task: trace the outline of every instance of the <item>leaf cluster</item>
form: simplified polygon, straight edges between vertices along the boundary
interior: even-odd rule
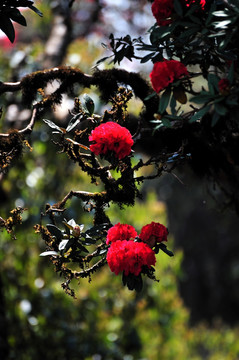
[[[34,1],[30,0],[2,0],[1,4],[0,5],[0,30],[2,30],[13,44],[15,37],[15,31],[12,22],[13,21],[23,26],[27,26],[26,20],[24,16],[23,16],[18,8],[21,7],[29,8],[40,16],[44,15],[33,5]]]

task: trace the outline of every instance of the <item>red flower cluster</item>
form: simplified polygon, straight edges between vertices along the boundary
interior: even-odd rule
[[[174,11],[174,1],[172,0],[155,0],[152,4],[152,12],[155,18],[158,25],[160,26],[164,26],[170,24],[172,21],[172,17],[171,19],[172,14]],[[203,10],[206,3],[206,0],[181,0],[182,5],[186,6],[187,7],[191,6],[192,4],[200,1],[200,5],[202,9]]]
[[[126,224],[122,224],[118,223],[112,227],[108,230],[106,241],[106,244],[109,244],[110,242],[114,242],[118,240],[134,240],[137,235],[137,233],[133,226]]]
[[[184,76],[188,75],[188,72],[186,67],[180,62],[176,60],[165,60],[162,62],[156,62],[154,65],[152,72],[150,73],[150,77],[153,88],[157,93],[164,89],[165,88],[171,83],[175,80],[176,80]]]
[[[218,85],[219,92],[223,95],[225,95],[229,94],[230,88],[230,83],[228,79],[226,78],[222,78],[224,79],[219,80]]]
[[[131,273],[137,276],[139,275],[141,271],[143,266],[148,266],[155,265],[156,261],[155,254],[153,250],[146,244],[142,242],[138,242],[123,240],[124,241],[117,240],[111,244],[107,254],[107,261],[111,271],[117,275],[122,271],[127,277]]]
[[[113,152],[118,159],[122,159],[127,156],[131,153],[131,148],[134,142],[130,133],[128,129],[125,128],[114,122],[108,122],[100,125],[92,131],[88,141],[93,142],[90,146],[90,150],[96,155],[106,155],[110,153],[108,152]]]
[[[168,230],[167,229],[165,226],[159,223],[151,222],[151,224],[146,225],[142,227],[141,232],[139,236],[139,238],[150,246],[151,248],[155,246],[156,243],[161,243],[159,242],[167,241]]]
[[[111,271],[118,275],[121,271],[127,276],[131,273],[137,276],[139,275],[144,265],[148,266],[155,265],[156,262],[155,253],[152,249],[156,244],[167,240],[168,231],[166,227],[159,223],[152,222],[142,227],[139,237],[141,241],[132,241],[137,237],[137,233],[134,227],[130,225],[118,223],[109,229],[107,234],[106,243],[110,245],[107,255],[107,261]]]
[[[158,25],[160,26],[164,26],[169,24],[173,21],[170,18],[174,7],[173,0],[154,0],[153,4],[152,5],[152,12],[154,16],[156,19]]]

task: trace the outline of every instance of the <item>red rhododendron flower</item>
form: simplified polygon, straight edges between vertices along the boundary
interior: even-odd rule
[[[165,60],[162,62],[157,62],[155,63],[152,71],[149,76],[150,76],[151,81],[153,88],[156,92],[159,92],[166,87],[175,80],[176,80],[184,76],[188,75],[188,72],[186,67],[180,62],[176,60]]]
[[[122,159],[127,156],[131,153],[131,148],[134,142],[130,133],[128,129],[125,128],[114,122],[108,122],[100,125],[92,131],[88,141],[93,142],[90,146],[90,150],[97,155],[105,155],[109,153],[109,152],[113,152],[118,159]]]
[[[163,241],[167,241],[168,230],[167,229],[165,226],[159,223],[153,222],[150,223],[152,224],[148,224],[142,227],[141,232],[139,236],[140,239],[145,242],[151,247],[154,247],[156,243],[159,243]]]
[[[110,242],[114,242],[118,240],[128,240],[135,239],[135,238],[137,235],[137,233],[134,227],[130,225],[117,223],[117,224],[112,227],[108,230],[106,241],[106,244],[109,244]]]
[[[228,79],[226,78],[222,78],[224,79],[219,80],[218,85],[219,92],[222,94],[228,94],[230,89],[230,83]]]
[[[170,19],[173,9],[173,0],[154,0],[153,4],[152,5],[152,12],[154,16],[156,19],[158,25],[160,26],[164,26],[169,24],[173,21]]]
[[[152,12],[155,18],[158,25],[160,26],[164,26],[170,24],[172,21],[171,17],[173,12],[174,12],[174,0],[155,0],[152,4]],[[200,5],[202,9],[204,9],[206,2],[206,0],[181,0],[182,5],[186,5],[188,7],[192,5],[194,3],[196,3],[200,1]]]
[[[142,242],[136,242],[124,240],[122,241],[119,240],[112,243],[108,251],[106,259],[111,270],[113,272],[117,275],[121,272],[124,272],[127,277],[131,273],[137,276],[139,275],[141,271],[143,266],[148,266],[155,265],[156,261],[155,254],[153,250],[146,244]]]

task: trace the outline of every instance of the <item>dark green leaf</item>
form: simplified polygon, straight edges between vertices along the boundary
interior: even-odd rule
[[[18,9],[14,9],[10,12],[9,16],[12,20],[23,26],[27,26],[27,25],[26,21],[24,17],[20,12]]]
[[[189,19],[190,17],[190,21],[191,19],[194,24],[202,25],[202,22],[199,17],[193,16],[195,15],[190,15]]]
[[[174,115],[167,115],[164,117],[170,120],[178,120],[176,121],[181,120],[182,120],[184,119],[180,116]]]
[[[86,249],[83,245],[79,244],[78,245],[78,249],[79,247],[80,251],[87,253],[89,253],[88,249]]]
[[[169,88],[167,88],[163,93],[160,98],[159,106],[158,110],[159,114],[164,114],[165,111],[168,105],[170,99],[171,93],[171,89]]]
[[[0,18],[0,28],[6,35],[12,43],[14,42],[15,38],[15,31],[11,21],[6,15],[1,15]]]
[[[29,5],[27,6],[41,17],[43,16],[42,12],[36,8],[36,7],[32,5]]]
[[[185,17],[190,17],[190,15],[194,13],[196,9],[197,11],[198,9],[198,5],[193,4],[191,5],[190,6],[188,11],[185,15]]]
[[[59,254],[55,251],[46,251],[42,253],[38,256],[59,256]]]
[[[68,240],[63,240],[61,243],[61,249],[62,247],[61,251],[62,253],[66,253],[72,246],[74,243],[75,245],[75,239],[72,239]],[[60,247],[60,245],[58,246]],[[60,248],[58,249],[60,250]]]
[[[170,120],[168,118],[164,117],[161,119],[162,124],[166,127],[171,127],[172,126]]]
[[[232,83],[233,85],[234,79],[234,63],[233,61],[230,67],[228,75],[228,79],[231,85]]]
[[[152,59],[152,58],[155,54],[156,53],[151,53],[142,58],[140,62],[143,63],[145,63]]]
[[[143,284],[142,278],[141,274],[137,276],[131,273],[130,273],[126,276],[123,271],[122,277],[122,281],[124,286],[126,285],[128,289],[132,291],[132,290],[136,290],[138,292],[142,290]]]
[[[56,130],[61,133],[65,132],[62,130],[64,129],[62,129],[57,125],[53,122],[47,119],[43,119],[44,122],[50,127]]]
[[[86,236],[90,236],[90,237],[99,235],[104,230],[109,228],[109,224],[108,223],[104,223],[100,225],[97,225],[91,228],[84,233],[88,235]]]
[[[70,240],[62,240],[60,243],[58,249],[59,247],[59,251],[60,251],[65,249],[67,244],[69,241]]]
[[[219,45],[219,49],[221,50],[225,49],[226,45],[227,46],[231,39],[233,35],[232,31],[230,34],[227,34],[226,38],[224,33],[223,32],[224,37],[222,41],[221,41]]]
[[[217,104],[214,104],[215,108],[215,110],[219,115],[224,116],[228,111],[226,107],[219,103],[215,103]]]
[[[210,23],[213,17],[214,12],[216,8],[216,4],[214,3],[213,3],[210,8],[208,16],[206,20],[205,24],[207,27]]]
[[[162,243],[161,242],[158,246],[162,251],[171,257],[174,256],[173,252],[169,250],[168,250],[166,245]]]
[[[216,25],[214,25],[216,29],[219,28],[226,28],[229,23],[230,25],[231,21],[232,20],[226,20],[222,21],[216,22],[214,24]]]
[[[183,16],[183,9],[179,0],[174,0],[174,9],[177,14],[181,17]]]
[[[217,75],[213,74],[209,74],[208,77],[208,85],[210,94],[214,95],[216,90],[217,93],[218,91],[218,83],[219,79]]]
[[[82,241],[82,244],[86,246],[89,246],[95,244],[97,240],[87,237],[85,241]]]
[[[201,34],[204,35],[208,34],[209,32],[210,31],[206,28],[204,28],[201,30]]]
[[[63,235],[60,229],[55,226],[56,225],[51,224],[47,224],[46,227],[51,234],[56,237],[57,241],[58,239],[60,242],[63,237]]]
[[[220,115],[216,112],[215,111],[212,117],[212,119],[211,126],[214,127],[220,118]]]
[[[238,101],[236,97],[228,97],[226,100],[226,104],[230,105],[231,106],[238,106]]]
[[[152,93],[145,98],[144,97],[144,101],[145,101],[149,100],[155,96],[157,96],[157,94],[158,93],[154,92]]]
[[[86,108],[90,115],[91,116],[93,114],[94,110],[94,102],[91,97],[87,94],[84,94],[83,97],[85,103],[84,104]]]
[[[159,28],[155,28],[151,33],[150,36],[150,40],[151,44],[155,44],[154,43],[165,38],[171,34],[171,30],[166,26],[163,26]]]
[[[70,120],[66,129],[67,132],[69,132],[75,128],[79,123],[81,119],[84,116],[81,114],[75,114],[77,115],[73,116],[74,117]]]
[[[191,36],[196,34],[200,29],[201,28],[197,25],[193,26],[191,26],[191,28],[185,31],[180,34],[179,39],[184,39]]]
[[[209,111],[210,107],[210,105],[209,105],[205,107],[204,107],[199,110],[190,118],[189,122],[191,123],[196,121],[200,119]]]
[[[170,102],[170,107],[172,115],[175,115],[176,113],[176,100],[173,95]]]
[[[201,94],[191,98],[190,101],[195,103],[198,104],[205,104],[203,103],[208,102],[213,99],[213,97],[210,93],[204,94],[201,93]]]

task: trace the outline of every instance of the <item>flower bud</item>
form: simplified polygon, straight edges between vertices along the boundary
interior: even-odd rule
[[[78,225],[74,226],[74,227],[72,231],[72,235],[75,237],[79,237],[81,232],[81,227]]]

